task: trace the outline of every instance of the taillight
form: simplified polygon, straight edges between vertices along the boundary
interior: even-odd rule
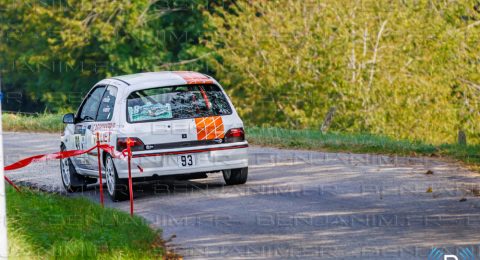
[[[226,143],[241,142],[245,140],[245,136],[243,128],[233,128],[229,130],[228,130],[226,134],[225,135],[225,141]]]
[[[132,151],[141,151],[145,150],[145,146],[143,142],[138,138],[132,137],[128,137],[130,138],[117,138],[117,150],[120,151],[127,149],[127,142],[129,139],[130,143],[130,146]]]

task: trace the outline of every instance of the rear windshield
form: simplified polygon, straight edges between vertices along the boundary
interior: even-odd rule
[[[164,120],[175,119],[185,119],[201,117],[227,115],[231,114],[232,110],[225,96],[218,86],[214,85],[184,85],[180,86],[162,87],[136,91],[131,93],[127,100],[127,120],[132,123],[139,122]]]

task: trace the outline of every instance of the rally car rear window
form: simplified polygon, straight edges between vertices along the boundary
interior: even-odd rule
[[[214,85],[184,85],[178,86],[163,87],[139,90],[131,93],[128,97],[127,102],[127,121],[131,123],[162,120],[183,119],[212,116],[228,115],[232,113],[232,109],[229,104],[225,96],[218,86]]]

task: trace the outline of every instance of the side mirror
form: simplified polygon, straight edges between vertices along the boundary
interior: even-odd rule
[[[75,122],[75,117],[73,113],[68,113],[63,116],[63,123],[66,124],[74,124]]]

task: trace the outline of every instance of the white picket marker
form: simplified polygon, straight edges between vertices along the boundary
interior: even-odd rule
[[[1,74],[0,77],[0,222],[1,220],[0,227],[0,259],[8,259],[8,253],[7,230],[7,225],[6,202],[6,197],[4,176],[3,145],[3,139],[2,116],[2,111],[1,106],[2,100],[2,96],[1,88],[2,84],[1,79]]]

